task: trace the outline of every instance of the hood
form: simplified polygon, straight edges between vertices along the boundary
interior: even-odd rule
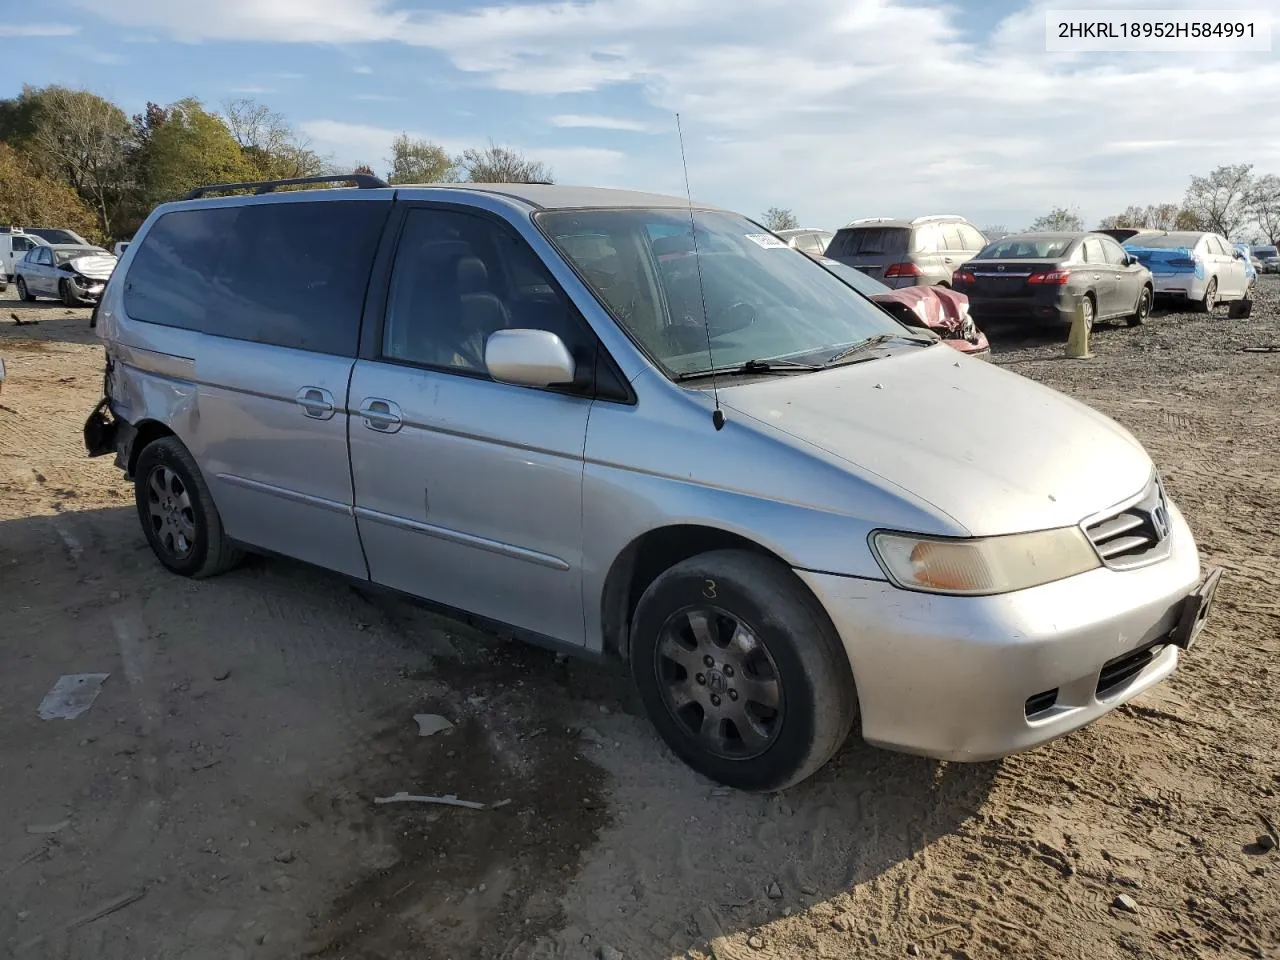
[[[1061,393],[988,363],[939,346],[907,347],[874,360],[821,372],[771,378],[720,388],[721,404],[857,468],[855,472],[875,475],[929,502],[974,535],[995,535],[1075,524],[1143,489],[1154,466],[1141,445],[1119,424]]]
[[[968,297],[945,288],[935,286],[899,288],[889,293],[878,294],[871,298],[878,303],[900,303],[906,307],[930,328],[943,332],[958,333],[968,312]]]
[[[69,261],[63,265],[70,267],[83,276],[93,279],[104,280],[109,279],[118,261],[114,256],[107,254],[89,254]]]

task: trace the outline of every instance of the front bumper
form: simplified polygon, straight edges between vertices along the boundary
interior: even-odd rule
[[[977,598],[942,596],[901,590],[887,583],[802,571],[798,572],[825,607],[844,643],[856,682],[864,738],[873,745],[953,761],[985,761],[1029,749],[1085,726],[1170,675],[1178,664],[1179,648],[1167,642],[1182,620],[1185,601],[1201,580],[1196,545],[1181,513],[1170,503],[1172,550],[1162,562],[1122,572],[1103,567],[1068,579],[1011,594]]]
[[[69,278],[67,282],[74,297],[81,302],[95,303],[100,300],[106,285],[106,280],[100,280]]]

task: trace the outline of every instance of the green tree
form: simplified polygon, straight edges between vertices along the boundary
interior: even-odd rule
[[[429,140],[413,138],[402,132],[392,143],[392,154],[387,181],[391,184],[454,182],[458,180],[455,164],[443,147]]]
[[[255,179],[283,179],[319,175],[328,169],[328,162],[312,149],[310,141],[298,135],[289,125],[283,115],[250,98],[240,98],[226,103],[223,119],[246,159],[256,172]]]
[[[491,143],[484,149],[468,148],[457,158],[456,165],[467,181],[479,183],[550,183],[554,180],[551,169],[542,162],[526,158],[518,152],[506,147]]]
[[[791,210],[787,208],[771,207],[763,215],[763,225],[773,232],[799,228],[799,221]]]
[[[1063,207],[1053,209],[1047,214],[1036,219],[1027,230],[1031,231],[1082,231],[1084,228],[1082,219],[1076,210]]]
[[[205,110],[198,99],[188,98],[161,109],[149,104],[147,116],[135,119],[139,142],[135,159],[137,169],[139,198],[145,208],[175,198],[197,186],[221,182],[235,182],[254,179],[260,171],[244,153],[221,117]]]
[[[68,228],[92,240],[102,240],[95,215],[83,202],[73,189],[56,179],[43,175],[34,169],[30,160],[6,143],[0,142],[0,224],[20,226],[54,226]]]

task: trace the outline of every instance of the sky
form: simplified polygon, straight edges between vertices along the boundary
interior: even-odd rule
[[[1220,6],[1265,11],[1280,23],[1280,0],[1074,0],[565,0],[492,3],[434,0],[57,0],[27,5],[6,0],[0,24],[0,97],[15,95],[23,84],[84,86],[115,101],[130,114],[192,95],[214,110],[233,98],[251,97],[283,113],[317,150],[341,164],[366,163],[385,173],[391,138],[401,132],[433,139],[452,151],[493,141],[549,163],[557,181],[685,194],[675,115],[681,118],[693,197],[758,217],[770,206],[791,208],[804,226],[834,228],[857,217],[960,213],[980,225],[1019,229],[1054,206],[1076,208],[1088,225],[1129,205],[1178,201],[1193,175],[1226,163],[1253,163],[1258,171],[1280,173],[1280,63],[1276,53],[1046,53],[1044,11],[1058,8],[1202,9]]]

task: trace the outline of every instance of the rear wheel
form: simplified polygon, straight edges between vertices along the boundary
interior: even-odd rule
[[[1203,299],[1197,303],[1199,311],[1205,313],[1211,313],[1217,305],[1217,294],[1218,286],[1216,278],[1212,278],[1207,285]]]
[[[633,676],[651,721],[672,750],[697,771],[724,784],[747,790],[779,790],[805,779],[825,764],[846,738],[857,716],[857,699],[846,653],[827,615],[790,570],[776,560],[745,551],[727,550],[706,553],[679,563],[658,577],[642,595],[634,617],[630,654]]]
[[[140,520],[149,543],[160,562],[174,573],[194,578],[204,578],[226,572],[240,560],[242,554],[225,535],[217,509],[193,457],[176,437],[165,437],[150,444],[140,453],[135,471],[135,500]]]
[[[1081,301],[1082,317],[1086,330],[1091,330],[1095,324],[1096,320],[1096,307],[1093,293],[1086,293]]]
[[[24,278],[19,276],[16,281],[16,289],[20,299],[27,302],[35,302],[36,296],[30,292]]]
[[[1149,317],[1152,309],[1153,295],[1151,287],[1144,286],[1138,300],[1134,313],[1127,318],[1128,325],[1133,326],[1142,325]]]

